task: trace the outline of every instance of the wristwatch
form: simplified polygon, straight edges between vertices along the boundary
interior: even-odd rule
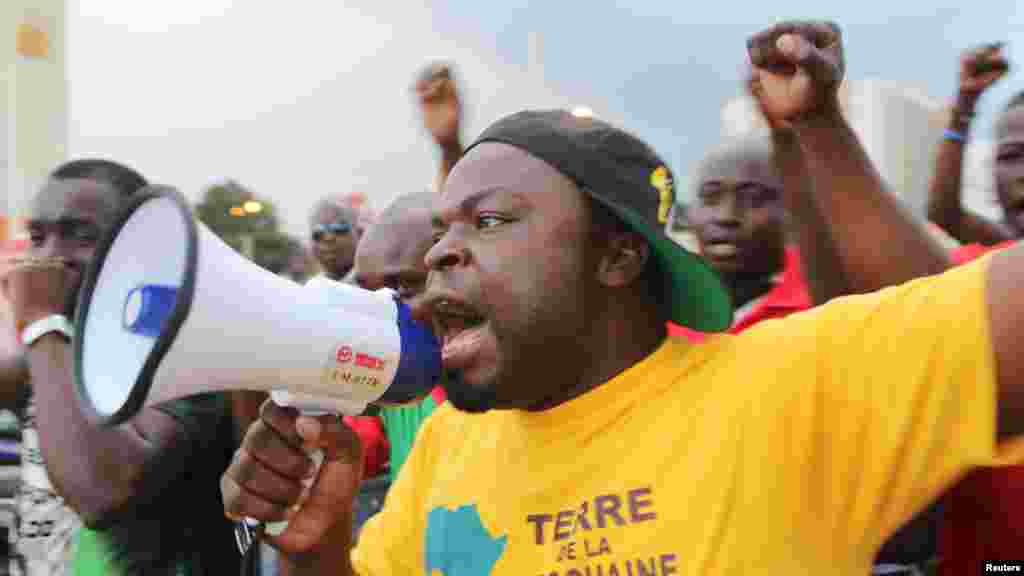
[[[33,322],[24,328],[20,335],[21,343],[26,347],[30,346],[42,336],[52,332],[57,332],[61,334],[69,341],[72,339],[73,329],[72,325],[64,315],[54,314]]]

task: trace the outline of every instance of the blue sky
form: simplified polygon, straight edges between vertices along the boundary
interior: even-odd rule
[[[128,0],[70,0],[68,25],[72,123],[69,146],[73,155],[103,154],[134,163],[154,179],[178,186],[193,197],[208,183],[231,176],[279,202],[290,231],[303,233],[305,212],[323,194],[363,190],[379,208],[399,194],[429,186],[437,157],[419,127],[407,88],[418,67],[433,57],[454,59],[466,90],[468,139],[501,115],[528,107],[585,105],[649,140],[681,176],[719,136],[720,105],[739,94],[746,37],[778,19],[826,17],[841,23],[846,40],[849,78],[897,79],[919,84],[933,97],[946,99],[954,93],[958,53],[972,43],[1009,40],[1011,57],[1024,64],[1024,9],[1012,0],[905,2],[861,0],[822,12],[823,2],[703,2],[688,10],[683,2],[545,2],[521,0],[489,3],[461,0],[431,3],[428,7],[384,2],[323,3],[305,0],[287,4],[196,0],[167,3],[139,3]],[[1023,82],[1016,71],[981,102],[978,136],[987,135],[992,114]],[[530,33],[539,35],[542,66],[531,59]]]

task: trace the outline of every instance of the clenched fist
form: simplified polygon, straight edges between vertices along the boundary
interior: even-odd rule
[[[54,314],[64,314],[69,307],[70,301],[76,294],[81,275],[78,269],[65,260],[58,258],[20,258],[12,261],[9,269],[0,281],[0,289],[9,303],[16,329],[19,334],[27,326],[33,322]]]
[[[232,518],[248,517],[267,522],[288,521],[288,527],[278,536],[266,536],[266,541],[285,554],[300,554],[330,543],[324,541],[331,534],[351,534],[351,511],[362,475],[362,449],[359,437],[336,416],[307,417],[299,415],[295,409],[279,406],[268,399],[261,408],[260,419],[252,424],[227,471],[222,475],[221,486],[225,513]],[[306,450],[319,449],[324,450],[324,461],[318,472]],[[303,482],[315,474],[316,478],[305,497]]]
[[[961,57],[959,76],[959,89],[961,94],[977,96],[990,86],[1006,75],[1009,69],[1009,63],[1003,52],[1003,43],[992,43],[966,51]]]
[[[838,113],[838,89],[843,79],[845,68],[840,28],[833,23],[816,21],[791,21],[777,24],[751,37],[747,44],[751,67],[749,87],[768,123],[774,129],[791,128],[805,121],[819,116]]]
[[[449,65],[437,62],[425,69],[415,84],[414,91],[418,99],[425,127],[438,145],[442,148],[458,145],[461,120],[461,105]]]

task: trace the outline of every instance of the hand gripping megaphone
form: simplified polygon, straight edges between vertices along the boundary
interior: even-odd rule
[[[370,404],[400,404],[420,400],[440,380],[440,345],[428,329],[412,320],[409,309],[390,291],[373,292],[324,279],[303,286],[271,273],[242,257],[195,219],[184,197],[172,188],[148,187],[127,202],[99,244],[81,285],[73,340],[75,387],[81,409],[91,421],[112,426],[129,420],[143,408],[202,393],[235,390],[270,391],[275,402],[311,413],[333,412],[350,415],[360,414]]]

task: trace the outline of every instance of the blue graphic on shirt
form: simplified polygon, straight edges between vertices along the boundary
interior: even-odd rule
[[[493,539],[482,524],[476,504],[462,506],[454,510],[438,507],[429,512],[425,541],[426,545],[426,574],[432,574],[435,569],[445,576],[489,576],[505,548],[507,536]]]

